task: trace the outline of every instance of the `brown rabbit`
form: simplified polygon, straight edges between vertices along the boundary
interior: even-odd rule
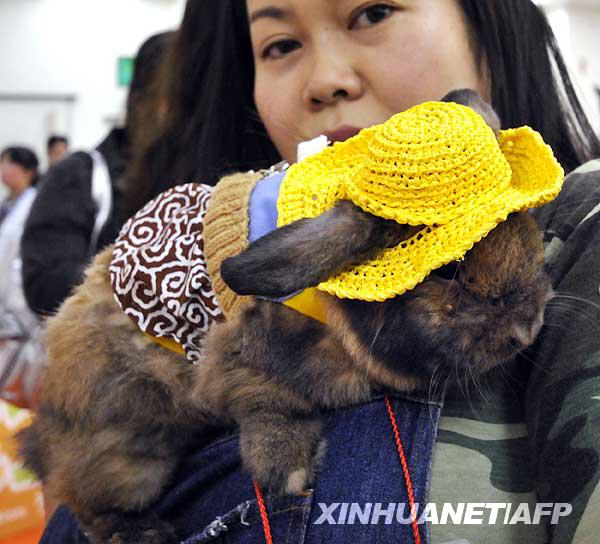
[[[299,491],[312,480],[322,449],[320,409],[349,404],[369,397],[375,388],[413,389],[426,386],[433,372],[482,372],[509,359],[532,342],[541,324],[543,309],[552,289],[543,271],[542,240],[534,220],[526,214],[515,214],[475,246],[460,264],[434,273],[412,291],[382,304],[343,300],[323,295],[329,318],[328,327],[278,303],[257,299],[237,319],[213,327],[207,340],[207,358],[196,367],[144,337],[114,301],[108,270],[112,249],[108,248],[95,259],[84,282],[49,321],[47,337],[51,363],[42,390],[38,418],[20,437],[27,462],[44,481],[48,494],[71,508],[93,542],[138,543],[177,542],[171,526],[145,513],[166,485],[184,449],[215,424],[238,424],[243,462],[264,489],[274,493]],[[342,269],[408,237],[414,229],[371,216],[348,202],[340,202],[335,208],[314,219],[299,221],[263,237],[241,254],[223,263],[222,276],[239,293],[280,297],[315,284]]]
[[[367,399],[376,387],[408,391],[426,388],[434,372],[442,376],[482,373],[510,359],[533,342],[543,323],[544,308],[553,291],[543,269],[543,245],[537,225],[528,213],[512,214],[467,254],[464,261],[455,267],[455,278],[449,272],[450,267],[430,275],[424,282],[404,295],[379,303],[340,299],[322,294],[327,309],[328,327],[279,304],[258,300],[236,320],[216,326],[207,339],[208,357],[198,369],[195,398],[201,399],[203,408],[239,425],[242,458],[259,483],[273,492],[297,493],[312,481],[320,444],[319,408],[339,407]],[[349,202],[340,202],[334,209],[315,219],[300,221],[263,237],[240,255],[224,261],[221,274],[233,289],[258,295],[283,296],[307,285],[307,276],[331,276],[330,263],[322,269],[323,258],[335,245],[346,243],[354,247],[347,252],[349,257],[374,246],[384,248],[396,226],[366,214]],[[269,269],[276,255],[281,276]],[[303,240],[311,240],[310,248],[297,249]]]

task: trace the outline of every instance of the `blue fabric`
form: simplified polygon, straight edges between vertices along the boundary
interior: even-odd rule
[[[386,519],[385,512],[391,502],[407,504],[403,514],[408,515],[408,496],[391,426],[383,397],[378,397],[364,404],[326,413],[325,435],[327,439],[327,450],[313,491],[297,496],[268,497],[266,502],[274,543],[314,544],[325,542],[329,544],[365,543],[392,544],[414,543],[411,524],[397,523],[395,513],[391,521]],[[240,465],[238,436],[234,435],[216,441],[184,459],[172,486],[154,510],[173,524],[184,544],[220,542],[239,544],[266,542],[251,479]],[[441,406],[423,399],[390,395],[410,471],[415,498],[421,515],[426,503],[433,449],[435,444]],[[70,512],[63,506],[52,518],[42,539],[41,544],[88,543]],[[371,503],[371,514],[366,524],[361,524],[357,517],[353,524],[331,524],[340,520],[342,506],[334,507],[335,503],[357,503],[363,511]],[[419,525],[421,541],[429,544],[428,526]],[[377,503],[381,503],[382,514],[374,520],[373,516]],[[324,510],[333,509],[330,516],[324,516]]]
[[[258,181],[251,194],[248,211],[249,217],[249,241],[250,243],[267,234],[277,228],[277,201],[281,184],[285,176],[286,171],[281,171],[270,175]]]

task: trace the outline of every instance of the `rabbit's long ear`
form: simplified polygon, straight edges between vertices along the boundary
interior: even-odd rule
[[[225,260],[221,266],[222,278],[232,290],[242,295],[281,297],[318,284],[353,264],[375,255],[378,250],[397,244],[408,236],[413,228],[367,214],[349,201],[341,201],[333,208],[313,219],[303,219],[271,232],[253,243],[243,253]]]
[[[469,89],[459,89],[450,92],[441,100],[445,102],[452,102],[466,106],[472,109],[483,117],[487,124],[491,127],[495,134],[497,134],[501,128],[501,123],[499,118],[494,110],[475,90]]]

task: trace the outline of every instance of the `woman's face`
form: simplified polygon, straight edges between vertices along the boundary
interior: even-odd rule
[[[255,98],[258,110],[270,136],[283,158],[295,162],[297,143],[325,134],[333,141],[346,139],[365,127],[384,122],[394,114],[427,100],[439,100],[451,90],[468,87],[475,89],[489,101],[489,87],[484,70],[480,71],[470,46],[468,27],[457,0],[391,0],[382,2],[359,0],[247,0],[254,58],[256,67]]]
[[[7,156],[0,161],[0,179],[7,188],[12,196],[16,196],[29,187],[32,181],[34,174],[17,163],[12,162]]]

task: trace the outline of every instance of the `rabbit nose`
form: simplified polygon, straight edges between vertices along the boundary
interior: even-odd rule
[[[519,324],[515,324],[512,328],[512,337],[519,342],[524,348],[530,346],[535,340],[543,324],[543,319],[539,316],[531,325]]]

